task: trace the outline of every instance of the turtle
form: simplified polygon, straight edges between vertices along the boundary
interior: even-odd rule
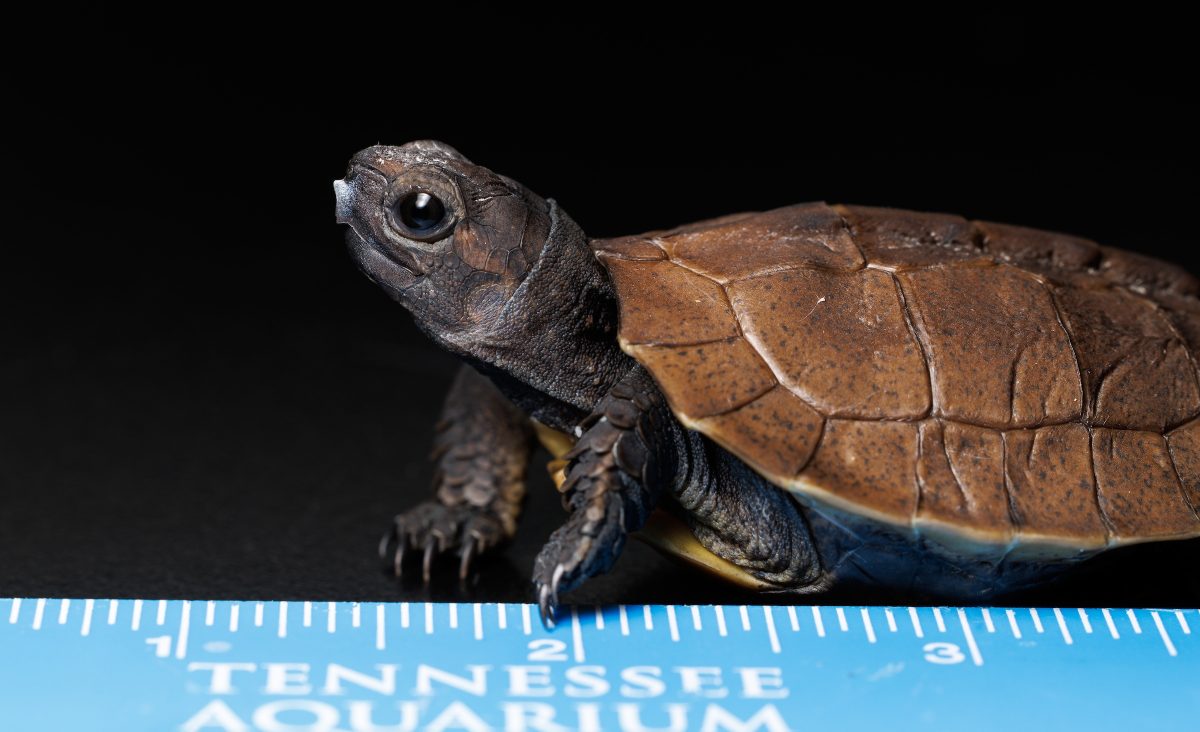
[[[609,569],[635,532],[728,580],[759,590],[803,596],[847,585],[978,602],[1043,583],[1103,552],[1128,545],[1200,538],[1200,281],[1178,266],[1072,235],[939,213],[817,202],[731,215],[631,236],[591,240],[555,201],[472,162],[445,143],[425,140],[363,149],[352,157],[345,178],[335,182],[337,217],[357,267],[410,312],[420,330],[461,360],[434,436],[434,497],[395,517],[379,546],[381,558],[398,577],[415,560],[427,583],[437,557],[457,554],[460,575],[515,534],[531,452],[539,440],[559,459],[551,465],[568,516],[539,552],[533,568],[533,590],[545,623],[552,625],[560,594]]]

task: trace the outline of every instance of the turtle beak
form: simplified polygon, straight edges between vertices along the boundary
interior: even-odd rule
[[[340,179],[333,182],[333,186],[336,199],[336,221],[341,224],[349,224],[351,220],[353,201],[354,198],[352,188],[343,180]]]

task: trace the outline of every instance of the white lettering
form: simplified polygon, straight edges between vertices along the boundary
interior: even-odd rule
[[[789,693],[787,689],[783,687],[782,670],[777,667],[747,667],[735,669],[741,677],[743,692],[742,696],[746,698],[786,698]]]
[[[577,728],[578,732],[602,732],[600,717],[600,708],[598,704],[592,703],[582,703],[576,705],[577,717]]]
[[[461,702],[455,701],[450,704],[425,728],[426,732],[444,732],[442,730],[463,728],[473,732],[487,732],[492,729],[468,707]]]
[[[662,695],[667,688],[661,679],[661,669],[651,666],[636,666],[623,669],[620,675],[624,683],[620,688],[620,695],[631,698],[648,698]]]
[[[568,732],[568,728],[553,722],[555,714],[555,708],[549,704],[538,702],[507,702],[502,705],[505,716],[505,732],[523,732],[527,730],[535,730],[539,732]]]
[[[565,674],[568,684],[564,690],[566,695],[570,697],[594,697],[601,696],[609,692],[611,685],[604,677],[605,673],[605,668],[601,666],[574,666],[567,669]]]
[[[308,683],[309,663],[266,663],[267,682],[263,692],[269,694],[310,694],[313,687]]]
[[[188,662],[187,671],[212,671],[208,689],[210,694],[229,694],[235,691],[232,685],[232,676],[234,671],[255,671],[257,666],[253,663],[215,662]]]
[[[180,728],[182,732],[196,732],[202,729],[216,727],[227,732],[249,732],[249,726],[243,721],[221,700],[213,700],[185,722]]]
[[[339,718],[338,709],[324,702],[302,699],[280,700],[267,703],[255,710],[252,718],[255,727],[263,732],[328,732],[336,728]],[[310,719],[290,723],[279,721],[278,715],[295,712],[311,715]]]
[[[743,721],[718,705],[711,704],[706,708],[701,727],[701,732],[717,732],[721,730],[728,730],[732,732],[751,732],[758,729],[763,728],[770,732],[788,732],[789,728],[774,705],[768,704],[762,708],[748,720]]]
[[[720,667],[677,667],[673,669],[680,675],[683,693],[712,698],[721,698],[727,696],[729,689],[724,689]],[[717,688],[705,688],[706,684]]]
[[[617,705],[619,728],[626,732],[682,732],[687,729],[687,704],[669,704],[665,705],[668,712],[669,727],[646,728],[642,723],[640,715],[641,705],[630,703],[621,703]]]
[[[434,692],[432,686],[433,680],[445,685],[476,696],[486,695],[487,679],[486,675],[492,666],[484,665],[468,665],[471,675],[470,680],[430,666],[420,664],[417,669],[416,694],[423,696],[432,696]]]
[[[350,729],[354,732],[411,732],[418,727],[419,703],[410,701],[401,702],[397,705],[401,711],[401,719],[399,725],[389,726],[382,726],[376,725],[372,717],[373,703],[368,701],[352,701],[348,703],[349,709],[348,718]]]
[[[384,695],[393,695],[395,691],[395,677],[398,666],[394,664],[376,664],[375,668],[380,671],[380,677],[377,678],[341,665],[330,663],[327,668],[323,693],[331,695],[338,695],[346,693],[341,683],[345,681]]]
[[[509,676],[509,682],[508,695],[513,696],[544,697],[553,695],[555,690],[550,680],[550,670],[548,666],[515,666],[504,666]]]

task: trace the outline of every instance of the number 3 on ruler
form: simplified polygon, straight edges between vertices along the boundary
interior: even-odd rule
[[[566,643],[560,640],[549,639],[539,639],[528,642],[528,646],[529,652],[528,661],[567,661],[566,649]]]
[[[926,661],[937,664],[946,665],[961,663],[965,660],[965,656],[957,644],[946,642],[931,642],[923,646],[924,656]]]

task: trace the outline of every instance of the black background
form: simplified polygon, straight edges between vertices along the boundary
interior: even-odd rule
[[[989,13],[918,18],[845,8],[820,15],[800,5],[787,18],[740,5],[735,17],[649,19],[645,7],[603,4],[562,17],[501,6],[393,4],[385,13],[330,9],[320,19],[88,15],[9,29],[6,94],[7,232],[0,255],[0,595],[349,599],[528,599],[528,573],[537,549],[563,515],[539,465],[533,466],[527,521],[510,551],[485,561],[471,585],[459,587],[448,563],[430,590],[384,576],[373,553],[390,516],[427,493],[429,429],[456,364],[419,337],[407,315],[353,269],[333,219],[332,181],[362,146],[432,137],[560,202],[592,236],[624,234],[737,211],[819,200],[936,210],[1075,233],[1196,267],[1196,79],[1183,20],[1165,16],[1057,18]],[[1136,551],[1040,597],[1062,603],[1163,604],[1196,602],[1196,551]],[[613,573],[576,592],[579,601],[728,601],[741,597],[633,543]]]

